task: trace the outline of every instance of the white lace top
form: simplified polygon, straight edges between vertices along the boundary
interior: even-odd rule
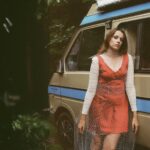
[[[98,59],[95,55],[92,59],[91,68],[90,67],[89,82],[88,87],[85,97],[82,110],[82,114],[87,114],[89,110],[91,103],[96,93],[97,83],[98,83],[99,69],[99,64]],[[127,74],[126,81],[126,91],[129,101],[132,111],[137,111],[136,102],[136,95],[134,83],[134,69],[132,57],[129,53],[128,55],[128,59],[129,58]]]

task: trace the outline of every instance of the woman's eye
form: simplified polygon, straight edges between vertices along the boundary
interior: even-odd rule
[[[117,39],[118,37],[119,36],[114,36],[114,39]]]
[[[118,36],[113,36],[114,39],[118,39],[119,38],[121,42],[123,42],[123,38],[121,38]]]
[[[119,40],[123,42],[123,38],[119,38],[121,39]]]

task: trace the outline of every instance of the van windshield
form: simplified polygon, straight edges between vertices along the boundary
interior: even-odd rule
[[[69,71],[89,71],[91,62],[91,58],[95,55],[96,55],[98,51],[101,46],[104,39],[105,28],[103,27],[98,27],[94,28],[81,31],[77,37],[67,57],[66,62],[66,69]]]

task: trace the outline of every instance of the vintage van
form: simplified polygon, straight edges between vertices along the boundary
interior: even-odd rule
[[[81,23],[78,30],[74,35],[67,48],[62,58],[56,71],[53,75],[49,83],[48,90],[49,97],[50,111],[55,117],[55,118],[59,132],[62,137],[66,141],[71,144],[73,143],[74,131],[74,127],[81,113],[81,110],[88,84],[89,73],[91,61],[91,58],[96,54],[102,43],[104,39],[106,34],[109,30],[113,28],[118,27],[122,28],[126,33],[128,41],[128,49],[129,53],[133,56],[134,61],[135,75],[135,80],[137,100],[138,115],[140,124],[140,129],[136,140],[137,144],[145,147],[150,149],[150,1],[137,1],[137,3],[131,3],[132,0],[130,2],[130,6],[126,1],[126,5],[124,5],[125,0],[121,2],[118,0],[111,0],[106,2],[105,0],[101,0],[104,4],[99,1],[93,4],[90,9],[88,13],[84,18]]]

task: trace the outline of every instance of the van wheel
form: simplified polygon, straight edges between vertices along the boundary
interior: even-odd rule
[[[58,132],[60,139],[60,140],[64,146],[73,146],[74,140],[74,126],[72,117],[68,114],[68,113],[64,112],[60,114],[59,115],[57,119],[57,126]]]

